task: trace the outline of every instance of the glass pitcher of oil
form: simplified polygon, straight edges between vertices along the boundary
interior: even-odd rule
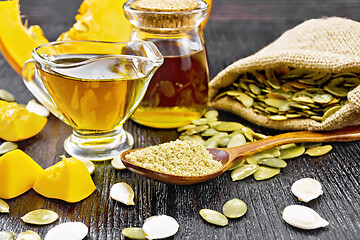
[[[124,5],[124,13],[133,26],[133,30],[131,40],[135,40],[140,39],[153,42],[158,48],[164,57],[164,62],[154,75],[150,83],[147,91],[141,103],[131,118],[137,123],[148,126],[158,128],[175,128],[188,124],[194,119],[201,117],[206,108],[208,93],[209,72],[206,52],[203,35],[201,30],[200,25],[207,17],[208,13],[208,4],[201,0],[181,0],[177,1],[169,0],[129,0]]]

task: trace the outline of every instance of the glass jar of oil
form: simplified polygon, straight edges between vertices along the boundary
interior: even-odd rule
[[[209,74],[207,58],[203,35],[201,30],[200,25],[207,17],[208,13],[208,4],[201,0],[182,0],[178,1],[168,0],[129,0],[124,5],[124,9],[125,15],[129,20],[133,26],[132,40],[140,39],[153,42],[157,46],[164,58],[164,63],[154,75],[150,83],[147,91],[142,101],[132,117],[135,122],[151,127],[160,128],[175,128],[188,124],[194,119],[201,117],[206,108],[206,104],[208,99],[208,90]]]

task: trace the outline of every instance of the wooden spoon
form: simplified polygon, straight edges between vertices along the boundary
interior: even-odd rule
[[[359,126],[349,127],[332,131],[324,132],[313,132],[307,131],[291,132],[278,135],[263,139],[237,147],[229,148],[216,148],[208,149],[213,156],[214,159],[221,162],[224,166],[219,170],[210,174],[199,176],[184,176],[168,174],[155,171],[136,165],[126,160],[125,156],[131,152],[140,149],[134,149],[126,151],[121,154],[121,159],[124,165],[131,171],[138,174],[166,183],[180,185],[189,185],[204,182],[212,179],[220,175],[243,158],[263,151],[269,149],[286,144],[293,143],[318,142],[342,142],[360,140],[360,124]]]

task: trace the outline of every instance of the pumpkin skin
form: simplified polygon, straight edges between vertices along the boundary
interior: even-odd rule
[[[7,61],[14,70],[21,76],[22,68],[26,60],[32,58],[31,53],[34,48],[38,46],[48,42],[48,41],[44,36],[42,31],[40,27],[36,25],[29,28],[23,25],[20,17],[19,0],[12,0],[8,1],[0,1],[0,50]]]

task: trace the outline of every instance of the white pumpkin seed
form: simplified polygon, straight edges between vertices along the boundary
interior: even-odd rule
[[[93,162],[87,159],[83,158],[79,158],[78,161],[79,159],[82,163],[83,162],[87,169],[90,175],[91,174],[95,171],[95,166]]]
[[[231,176],[232,180],[234,181],[241,180],[251,175],[256,172],[259,168],[260,167],[256,165],[244,164],[244,165],[232,171]]]
[[[26,108],[28,111],[44,117],[48,117],[50,114],[49,110],[42,105],[38,103],[34,100],[32,99],[27,103]]]
[[[312,209],[305,206],[297,205],[290,205],[285,208],[282,215],[283,219],[289,224],[295,227],[302,229],[308,229],[306,230],[314,229],[322,227],[329,225],[329,222],[324,219],[317,213]]]
[[[129,227],[131,228],[126,228],[122,230],[122,234],[126,237],[130,239],[144,240],[146,239],[145,234],[142,228],[136,227]]]
[[[272,168],[263,166],[260,166],[258,170],[254,173],[254,178],[259,181],[261,180],[265,180],[271,178],[280,173],[280,169],[276,168]]]
[[[11,142],[6,142],[8,141],[4,142],[0,145],[0,154],[4,154],[8,152],[12,151],[18,148],[18,144]]]
[[[237,218],[241,217],[245,214],[247,210],[247,206],[244,201],[243,201],[239,199],[235,198],[226,202],[223,206],[222,210],[224,215],[229,218]]]
[[[228,219],[222,214],[221,213],[214,210],[208,209],[201,209],[200,212],[201,217],[208,222],[215,225],[222,226],[226,226],[228,223]]]
[[[1,199],[0,200],[0,213],[9,213],[9,206],[6,202]]]
[[[22,217],[21,218],[25,223],[37,225],[45,225],[50,224],[56,221],[58,218],[59,217],[57,213],[51,210],[43,209],[36,209],[38,210],[34,210],[26,214]]]
[[[122,182],[120,182],[113,185],[110,190],[110,197],[115,200],[123,203],[127,205],[135,205],[134,200],[134,192],[132,188],[126,183]]]
[[[291,188],[292,193],[301,201],[306,202],[308,202],[318,197],[323,194],[323,192],[321,184],[317,180],[310,178],[303,178],[294,182]]]
[[[157,216],[153,216],[146,219],[142,227],[143,230],[146,238],[151,239],[161,239],[170,237],[176,234],[180,225],[177,222],[173,217],[165,215],[159,215]]]
[[[56,226],[48,231],[44,239],[45,240],[55,240],[74,239],[79,240],[83,239],[87,236],[88,232],[88,227],[84,224],[80,222],[67,222]]]
[[[15,236],[15,233],[14,233],[11,231],[0,231],[0,240],[14,240]]]
[[[26,231],[21,233],[17,236],[16,240],[41,240],[41,238],[38,233],[35,232],[30,230],[28,230]]]
[[[122,163],[120,155],[116,156],[113,160],[112,158],[111,164],[114,168],[118,170],[122,170],[126,169],[125,165]]]
[[[311,148],[307,149],[305,153],[306,154],[312,156],[320,156],[325,154],[332,150],[332,146],[330,145],[326,145],[322,146],[318,146]]]
[[[9,102],[14,102],[15,100],[15,99],[14,95],[7,91],[3,89],[0,89],[0,100],[3,100]]]

